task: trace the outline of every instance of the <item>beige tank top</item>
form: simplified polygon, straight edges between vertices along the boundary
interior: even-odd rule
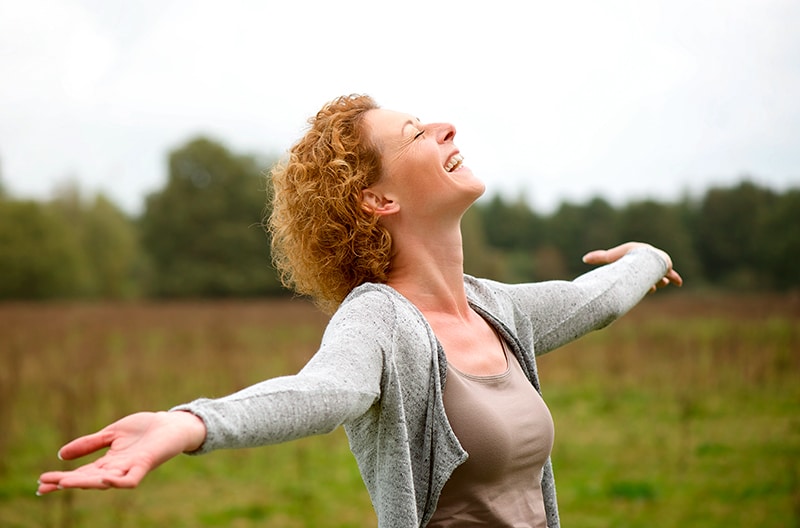
[[[532,528],[547,527],[541,488],[542,468],[552,449],[554,433],[552,417],[544,401],[525,376],[514,355],[508,353],[504,344],[508,367],[504,373],[490,376],[476,376],[463,373],[448,365],[444,396],[444,406],[451,425],[459,441],[469,455],[468,459],[455,470],[443,489],[429,528],[479,526]]]

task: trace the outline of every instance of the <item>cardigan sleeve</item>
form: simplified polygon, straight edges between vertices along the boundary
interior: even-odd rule
[[[505,292],[511,300],[517,317],[524,317],[530,325],[535,353],[539,355],[548,352],[580,337],[591,331],[605,327],[634,307],[667,272],[667,264],[657,252],[650,248],[644,247],[633,250],[617,261],[597,268],[570,281],[550,281],[513,285],[495,284],[496,288]]]
[[[389,344],[391,327],[387,325],[387,315],[380,305],[381,295],[373,296],[363,295],[344,305],[334,314],[325,331],[319,350],[297,374],[268,379],[227,396],[215,399],[201,398],[172,409],[191,412],[201,418],[206,425],[207,435],[203,445],[192,454],[199,454],[222,448],[238,448],[272,444],[312,435],[330,432],[339,426],[364,414],[379,399],[384,352]]]

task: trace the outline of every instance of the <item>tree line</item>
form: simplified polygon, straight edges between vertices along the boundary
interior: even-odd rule
[[[102,194],[88,199],[74,183],[60,187],[51,201],[17,200],[0,188],[0,299],[125,298],[205,298],[286,295],[271,264],[268,240],[261,223],[266,214],[267,169],[276,159],[234,153],[218,141],[200,136],[168,154],[168,178],[164,188],[148,196],[142,214],[132,218]],[[481,199],[463,218],[466,272],[509,282],[572,278],[590,269],[580,261],[587,250],[610,247],[626,240],[647,241],[668,251],[690,287],[748,291],[786,290],[800,287],[794,263],[800,255],[800,187],[778,192],[745,179],[735,186],[709,188],[702,197],[685,197],[675,202],[637,201],[616,208],[599,196],[584,203],[562,203],[552,214],[537,214],[522,197],[510,200],[497,195]]]

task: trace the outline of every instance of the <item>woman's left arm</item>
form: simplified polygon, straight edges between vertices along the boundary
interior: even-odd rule
[[[517,308],[529,318],[535,354],[539,355],[548,352],[580,337],[591,331],[603,328],[635,306],[649,292],[669,284],[682,285],[682,278],[673,268],[671,259],[667,253],[648,244],[629,242],[606,250],[596,250],[586,254],[583,259],[587,264],[607,264],[586,273],[571,281],[551,281],[511,286],[510,293]]]

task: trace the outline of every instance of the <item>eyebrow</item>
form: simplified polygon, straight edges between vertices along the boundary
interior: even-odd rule
[[[395,152],[395,157],[400,157],[408,146],[412,144],[414,138],[413,135],[409,136],[404,133],[406,126],[413,126],[418,127],[418,124],[421,125],[421,121],[417,118],[412,118],[414,119],[409,119],[402,123],[400,131],[400,137],[398,140],[398,149],[396,153]]]
[[[401,128],[401,134],[409,124],[413,126],[418,127],[418,124],[422,124],[419,118],[413,118],[415,119],[410,119],[404,122]]]

